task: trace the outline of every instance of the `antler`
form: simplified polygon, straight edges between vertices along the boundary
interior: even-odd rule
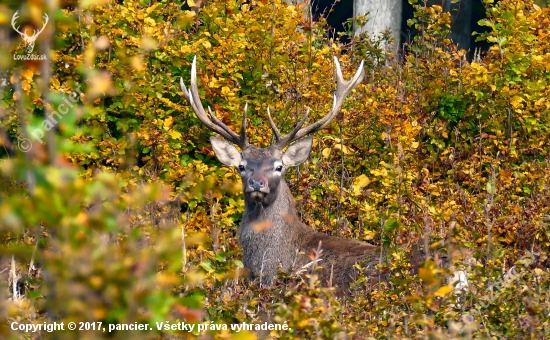
[[[308,117],[309,112],[309,108],[304,116],[290,133],[285,136],[282,135],[275,125],[270,114],[269,107],[268,108],[268,119],[276,140],[275,144],[281,149],[293,142],[309,134],[319,130],[327,126],[340,110],[343,103],[347,95],[363,80],[364,74],[363,70],[364,62],[362,61],[354,76],[347,82],[343,77],[339,61],[336,56],[334,58],[336,67],[337,85],[337,89],[334,98],[332,107],[328,114],[326,115],[320,120],[306,127],[302,128],[302,126]]]
[[[49,18],[47,14],[44,14],[45,23],[44,21],[43,26],[39,31],[36,31],[35,29],[35,34],[34,32],[33,37],[37,37],[45,28],[49,20]]]
[[[198,91],[196,71],[196,55],[193,60],[191,72],[191,88],[188,90],[185,85],[182,78],[180,76],[180,85],[185,97],[190,103],[196,115],[203,124],[211,130],[221,135],[226,139],[237,145],[242,149],[248,145],[248,142],[246,136],[246,117],[248,104],[245,105],[241,134],[239,135],[232,130],[220,120],[216,116],[208,106],[208,110],[212,119],[209,118],[202,105]]]
[[[19,31],[19,26],[16,27],[16,20],[19,18],[18,11],[16,11],[13,16],[11,22],[13,27],[15,31],[21,35],[23,35],[30,39],[36,38],[45,28],[48,22],[49,22],[49,18],[47,14],[44,14],[44,16],[45,22],[43,22],[43,26],[39,31],[35,30],[34,29],[34,33],[31,37],[26,34],[26,31],[24,32]]]
[[[27,34],[20,31],[19,30],[20,25],[16,27],[16,21],[19,17],[18,15],[18,11],[16,11],[13,16],[12,19],[11,24],[12,22],[12,27],[13,27],[15,31],[21,35],[25,35]]]

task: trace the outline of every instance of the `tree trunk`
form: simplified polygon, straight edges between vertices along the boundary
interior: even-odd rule
[[[444,3],[444,12],[450,12],[452,21],[451,32],[450,37],[459,48],[469,51],[471,46],[472,20],[472,0],[461,0],[454,3],[449,0]]]
[[[367,22],[365,26],[361,27],[354,27],[356,35],[366,32],[374,39],[381,37],[383,32],[389,30],[393,41],[391,45],[384,46],[390,49],[393,53],[397,53],[400,42],[400,34],[402,15],[402,0],[354,0],[354,16],[360,16],[365,15],[367,18]]]

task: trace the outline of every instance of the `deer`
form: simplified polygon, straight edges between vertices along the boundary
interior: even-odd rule
[[[197,117],[206,127],[224,138],[210,137],[210,142],[216,156],[221,163],[237,169],[242,179],[245,207],[240,227],[237,232],[238,242],[242,249],[242,262],[249,271],[251,279],[259,278],[260,284],[272,285],[275,281],[279,269],[286,271],[311,265],[310,255],[314,249],[319,256],[318,261],[322,268],[319,276],[321,281],[336,286],[340,289],[347,289],[358,273],[354,267],[355,263],[362,263],[371,280],[379,275],[374,267],[378,263],[380,254],[379,247],[360,241],[333,236],[315,231],[300,220],[297,213],[295,200],[284,178],[289,168],[298,166],[307,160],[312,149],[313,137],[309,135],[327,126],[339,112],[346,97],[364,79],[363,60],[353,77],[349,80],[344,79],[338,58],[334,57],[337,85],[331,110],[321,119],[307,126],[303,126],[309,116],[309,109],[289,134],[283,135],[275,125],[268,106],[267,111],[268,120],[276,142],[263,149],[250,144],[247,139],[246,130],[247,105],[245,105],[241,131],[237,134],[219,119],[208,106],[209,115],[204,111],[198,91],[195,56],[192,63],[190,90],[186,86],[180,76],[180,85],[184,95]]]

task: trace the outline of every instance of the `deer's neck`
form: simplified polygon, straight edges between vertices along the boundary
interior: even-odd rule
[[[288,221],[290,216],[297,216],[295,205],[295,201],[286,183],[285,182],[281,182],[277,190],[276,199],[268,204],[258,203],[245,196],[245,210],[244,215],[246,220],[253,221],[262,221],[266,219],[270,219],[274,222],[280,220],[284,217],[284,220]]]
[[[270,204],[266,205],[258,204],[251,200],[245,199],[245,210],[241,226],[239,230],[239,242],[243,250],[243,264],[250,270],[253,277],[263,277],[268,283],[277,273],[277,268],[288,270],[295,265],[300,247],[309,234],[311,230],[300,221],[296,213],[295,202],[286,183],[282,182],[278,188],[277,198]]]

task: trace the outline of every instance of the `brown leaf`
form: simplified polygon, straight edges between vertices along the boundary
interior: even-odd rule
[[[179,305],[181,304],[176,304],[174,307],[174,311],[185,320],[191,322],[197,322],[201,320],[203,316],[204,312],[202,310],[198,309],[192,309],[185,306]]]
[[[511,177],[512,173],[512,172],[502,169],[500,171],[500,175],[504,177],[509,177],[507,178]]]

